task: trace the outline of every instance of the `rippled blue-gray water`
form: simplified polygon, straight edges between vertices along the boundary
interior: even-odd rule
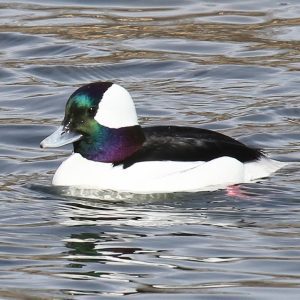
[[[300,299],[300,177],[299,164],[293,164],[270,177],[257,183],[241,185],[237,195],[225,191],[139,196],[102,192],[94,200],[72,195],[51,188],[51,179],[57,167],[72,151],[71,147],[43,150],[39,148],[40,141],[52,132],[62,119],[67,98],[80,85],[98,80],[111,80],[125,86],[133,95],[141,123],[145,125],[164,124],[199,126],[219,131],[254,146],[263,148],[274,158],[289,161],[300,161],[300,4],[298,0],[278,1],[269,0],[183,1],[120,1],[94,0],[4,1],[0,0],[0,275],[0,299],[138,299],[256,299]]]

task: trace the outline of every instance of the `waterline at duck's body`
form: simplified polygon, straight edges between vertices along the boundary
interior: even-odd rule
[[[225,187],[229,185],[253,181],[268,176],[285,165],[270,159],[258,149],[249,147],[242,143],[218,132],[194,127],[164,126],[141,127],[138,122],[134,104],[128,92],[120,86],[109,82],[96,82],[81,87],[72,94],[67,102],[64,120],[58,130],[43,141],[41,147],[57,147],[73,142],[74,152],[67,160],[63,162],[54,175],[53,184],[60,186],[72,186],[85,188],[104,189],[137,193],[161,193],[170,192],[212,190]]]

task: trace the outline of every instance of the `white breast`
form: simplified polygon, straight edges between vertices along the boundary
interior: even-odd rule
[[[223,157],[212,160],[208,162],[180,162],[166,161],[144,162],[137,163],[125,169],[121,166],[114,166],[109,163],[103,163],[90,161],[76,153],[63,162],[56,172],[53,179],[53,185],[64,186],[73,186],[85,188],[103,189],[136,193],[158,193],[188,191],[214,190],[225,187],[229,185],[246,182],[250,182],[259,178],[266,177],[284,165],[284,164],[265,158],[260,161],[243,164],[234,158],[228,157]]]

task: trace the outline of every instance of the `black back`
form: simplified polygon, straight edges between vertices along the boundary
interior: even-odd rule
[[[205,129],[190,127],[168,126],[156,126],[143,128],[146,140],[141,148],[131,156],[123,161],[116,163],[119,164],[123,164],[124,168],[127,168],[137,162],[146,161],[209,161],[218,157],[227,156],[233,157],[242,162],[247,162],[256,160],[265,155],[260,150],[249,147],[227,136],[217,132]]]

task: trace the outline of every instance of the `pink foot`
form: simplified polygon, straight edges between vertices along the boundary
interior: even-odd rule
[[[247,198],[247,196],[241,189],[239,185],[231,185],[233,186],[228,186],[226,189],[227,195],[233,197]]]

